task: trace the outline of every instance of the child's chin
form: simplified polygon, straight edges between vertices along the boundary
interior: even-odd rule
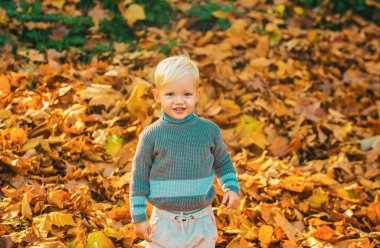
[[[181,120],[185,118],[186,117],[186,113],[182,113],[180,114],[177,113],[173,114],[171,118],[178,120]]]

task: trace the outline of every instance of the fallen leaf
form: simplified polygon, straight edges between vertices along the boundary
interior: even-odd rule
[[[113,242],[102,232],[104,231],[97,231],[99,232],[94,232],[89,234],[87,238],[86,244],[86,248],[90,248],[94,247],[101,248],[113,248],[114,246]]]
[[[106,152],[112,156],[114,156],[121,148],[123,144],[123,138],[117,135],[108,135],[107,138],[106,148]]]
[[[309,203],[311,207],[316,208],[320,208],[322,204],[324,204],[328,202],[329,201],[329,197],[326,192],[325,192],[320,188],[317,189],[317,190],[313,192],[313,195],[309,197]]]
[[[47,238],[49,233],[51,230],[53,225],[60,227],[67,225],[73,226],[77,226],[73,219],[73,215],[69,213],[61,212],[53,212],[45,214],[44,214],[37,216],[33,218],[33,227],[35,234],[39,237],[43,238]]]
[[[265,248],[269,247],[273,233],[273,227],[270,225],[262,225],[260,228],[259,234],[259,238],[261,245],[261,247]]]
[[[29,191],[30,190],[26,190],[24,193],[22,201],[22,206],[21,204],[22,210],[21,209],[22,214],[22,218],[26,218],[27,219],[32,220],[33,216],[33,212],[32,212],[30,204],[31,198]]]
[[[336,239],[336,234],[334,230],[327,225],[323,225],[314,232],[313,232],[312,236],[316,238],[325,241],[335,241]]]
[[[146,18],[144,8],[142,5],[136,4],[130,4],[126,9],[123,2],[122,1],[119,5],[119,9],[123,17],[127,20],[128,24],[130,27],[133,26],[136,21],[141,20],[145,20]]]

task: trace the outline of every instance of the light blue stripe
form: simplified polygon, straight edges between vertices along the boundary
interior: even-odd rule
[[[139,215],[142,214],[146,214],[146,207],[131,207],[131,212],[133,216]]]
[[[147,198],[144,196],[131,196],[130,199],[131,205],[143,204],[147,204],[146,203]]]
[[[226,180],[231,179],[236,179],[237,181],[236,174],[231,172],[229,173],[227,173],[219,178],[217,178],[217,182],[218,181],[220,185],[223,185]]]
[[[240,188],[239,184],[235,181],[230,181],[226,184],[223,184],[222,189],[225,190],[227,189],[225,188],[230,188],[230,186],[234,186]]]
[[[213,181],[215,173],[216,172],[212,171],[209,177],[198,179],[176,180],[150,180],[150,191],[149,198],[160,197],[168,197],[195,196],[205,195],[209,191],[212,186]]]

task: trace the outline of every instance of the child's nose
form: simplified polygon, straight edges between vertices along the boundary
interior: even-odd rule
[[[176,96],[175,98],[175,102],[183,102],[184,100],[183,96]]]

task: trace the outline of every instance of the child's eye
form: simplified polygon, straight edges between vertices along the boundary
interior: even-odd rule
[[[191,96],[193,94],[189,93],[186,93],[185,96]]]
[[[168,93],[165,95],[169,96],[173,96],[173,93]]]

